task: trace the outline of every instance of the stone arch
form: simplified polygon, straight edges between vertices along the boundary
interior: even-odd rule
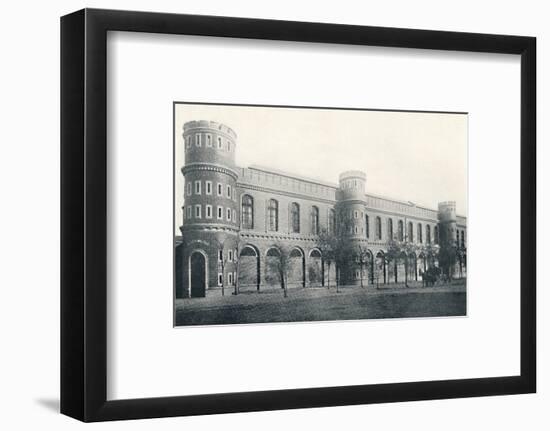
[[[189,254],[188,261],[188,297],[205,297],[208,286],[208,254],[201,249],[195,249]]]
[[[239,258],[238,265],[239,270],[237,275],[238,281],[239,291],[245,291],[255,289],[259,291],[260,287],[261,274],[260,269],[260,253],[258,247],[252,244],[246,244],[240,249],[238,260]]]
[[[319,287],[324,286],[324,268],[322,256],[321,252],[318,248],[314,248],[309,251],[308,256],[307,276],[308,282],[309,287]]]
[[[289,251],[288,262],[288,283],[289,287],[305,287],[306,278],[305,271],[305,255],[304,250],[297,246],[295,246]]]

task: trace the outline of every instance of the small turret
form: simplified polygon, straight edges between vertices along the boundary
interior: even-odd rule
[[[337,203],[338,223],[344,234],[349,235],[351,239],[366,239],[366,233],[365,208],[366,202],[365,193],[366,175],[363,171],[346,171],[339,176],[339,189],[337,193]]]
[[[345,201],[354,200],[365,201],[366,174],[361,171],[353,170],[344,172],[339,177],[339,182],[340,200]]]
[[[439,242],[441,246],[450,245],[455,245],[456,241],[456,229],[457,231],[456,222],[457,221],[456,214],[456,203],[453,201],[447,201],[438,203],[439,236]]]

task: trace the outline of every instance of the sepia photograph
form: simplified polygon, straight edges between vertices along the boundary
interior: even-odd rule
[[[467,316],[468,116],[466,112],[442,112],[276,106],[260,106],[174,102],[174,326],[179,326]]]

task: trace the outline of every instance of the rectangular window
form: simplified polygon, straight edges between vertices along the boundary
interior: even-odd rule
[[[233,218],[233,222],[237,223],[235,222],[237,222],[236,215],[236,210],[233,210],[232,212]]]
[[[221,183],[217,183],[217,194],[218,196],[222,196],[223,192],[222,184]]]
[[[201,193],[201,181],[195,181],[195,194],[200,195]]]
[[[222,138],[220,137],[217,138],[217,143],[218,149],[222,149]]]
[[[207,195],[211,195],[212,193],[212,182],[210,181],[206,181],[206,193]]]
[[[231,285],[233,284],[233,273],[231,272],[232,273],[228,273],[228,284]]]
[[[231,186],[229,185],[227,185],[226,193],[226,197],[229,199],[231,199],[232,194],[231,193]]]
[[[228,253],[228,261],[231,262],[233,261],[233,250],[229,250]]]
[[[231,221],[231,208],[227,208],[227,221]]]
[[[188,184],[187,182],[187,195],[190,196],[191,196],[192,192],[192,185],[190,181]]]
[[[206,218],[211,219],[212,217],[212,205],[206,205]]]
[[[218,206],[217,209],[217,218],[219,219],[223,219],[223,208],[220,206]]]
[[[223,250],[219,249],[221,250],[218,250],[218,261],[221,262],[222,262],[223,258]]]
[[[192,143],[192,139],[191,136],[188,136],[186,139],[186,147],[189,148],[190,148]]]
[[[206,137],[206,143],[207,147],[212,147],[212,136],[209,134],[207,134]]]
[[[197,147],[201,147],[201,136],[200,134],[196,134],[195,137],[195,143]]]
[[[227,141],[227,151],[231,152],[229,151],[231,151],[231,142],[229,141]]]
[[[192,218],[192,207],[190,206],[186,208],[187,210],[187,218],[190,219]]]
[[[358,210],[354,211],[354,218],[357,219],[358,217],[358,211],[356,211]]]
[[[222,286],[223,282],[223,275],[222,273],[218,273],[218,286]]]
[[[233,188],[232,192],[233,191],[232,195],[233,193],[233,201],[237,202],[235,201],[237,201],[236,194],[236,188]]]
[[[195,205],[195,218],[201,218],[201,205]]]

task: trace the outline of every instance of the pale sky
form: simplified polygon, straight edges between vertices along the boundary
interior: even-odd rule
[[[181,207],[183,203],[183,176],[179,170],[184,162],[183,123],[193,120],[207,120],[220,122],[230,127],[237,133],[236,150],[236,162],[238,166],[260,165],[337,184],[339,173],[348,170],[362,170],[367,174],[366,192],[406,201],[435,209],[440,201],[456,201],[458,214],[467,216],[467,114],[452,114],[287,108],[177,104],[175,117],[176,149],[176,226],[181,226]]]

